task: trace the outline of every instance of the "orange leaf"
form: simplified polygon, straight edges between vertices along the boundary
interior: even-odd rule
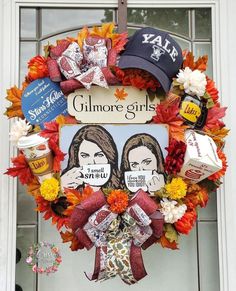
[[[230,130],[224,127],[223,128],[215,127],[216,128],[206,129],[205,131],[215,142],[217,145],[217,146],[221,148],[224,144],[224,139],[228,134]]]
[[[86,39],[89,34],[89,31],[87,27],[85,27],[87,26],[83,27],[83,29],[79,32],[77,37],[77,41],[81,49],[82,49],[83,44],[85,37]]]
[[[8,107],[5,113],[8,117],[8,118],[17,117],[24,118],[24,115],[21,108],[21,99],[23,90],[18,88],[15,86],[7,90],[7,95],[6,99],[11,102],[12,102],[12,105]]]
[[[36,197],[41,194],[40,191],[40,184],[37,178],[35,176],[34,178],[27,186],[27,192],[31,194],[32,196]]]
[[[69,231],[64,232],[66,233],[60,232],[61,237],[63,241],[63,243],[70,242],[71,242],[71,246],[70,247],[72,251],[76,251],[76,250],[84,248],[79,244],[79,242],[77,238],[74,234],[75,233],[73,233]]]
[[[183,119],[178,115],[179,111],[179,102],[176,102],[176,99],[175,102],[170,104],[166,101],[167,102],[163,102],[156,107],[156,116],[153,117],[153,121],[156,123],[161,124],[167,124],[169,127],[170,138],[173,138],[179,141],[184,141],[184,130],[188,128],[188,126],[183,125]]]
[[[117,101],[120,100],[120,101],[125,100],[128,95],[129,94],[125,92],[125,88],[120,89],[118,88],[117,88],[114,94],[114,95],[117,99]]]
[[[13,167],[7,169],[7,172],[3,173],[14,177],[18,177],[20,181],[22,184],[26,184],[30,183],[33,179],[34,177],[32,172],[24,155],[20,153],[17,157],[13,158],[12,159]]]
[[[183,66],[184,68],[188,67],[192,70],[196,70],[197,69],[201,71],[205,71],[207,67],[208,56],[206,55],[198,58],[198,59],[195,63],[194,58],[192,52],[188,52],[186,55],[186,57],[183,63]]]
[[[112,38],[113,34],[114,27],[115,27],[114,23],[105,23],[100,27],[96,27],[98,26],[93,27],[92,32],[91,30],[91,35],[94,36],[99,36],[103,38]]]
[[[160,243],[161,244],[163,248],[168,248],[174,250],[178,249],[178,246],[176,242],[175,241],[171,242],[165,237],[165,234],[163,234],[160,238],[159,240],[158,238],[158,243]]]

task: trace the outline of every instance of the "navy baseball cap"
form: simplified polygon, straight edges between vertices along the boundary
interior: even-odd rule
[[[130,37],[124,51],[121,55],[118,65],[121,69],[135,68],[142,69],[150,73],[158,80],[165,92],[168,92],[170,88],[172,82],[172,78],[176,76],[183,62],[182,51],[178,44],[167,32],[156,29],[151,27],[147,27],[136,31],[134,35]]]

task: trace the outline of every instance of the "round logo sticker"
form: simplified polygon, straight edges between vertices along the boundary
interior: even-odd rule
[[[32,124],[38,124],[43,125],[44,122],[48,122],[56,118],[58,115],[67,113],[67,101],[65,97],[60,88],[59,84],[53,82],[48,78],[43,78],[34,81],[28,85],[23,93],[22,98],[22,110],[27,120]]]

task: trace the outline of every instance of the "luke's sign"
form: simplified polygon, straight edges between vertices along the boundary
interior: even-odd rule
[[[159,103],[159,99],[155,97],[155,99],[151,101],[148,95],[147,91],[125,86],[113,86],[108,89],[94,86],[90,91],[86,90],[77,90],[68,96],[68,111],[70,115],[75,116],[75,118],[83,123],[143,123],[151,119],[155,112],[156,103]]]

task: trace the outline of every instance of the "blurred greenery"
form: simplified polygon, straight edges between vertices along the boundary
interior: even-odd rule
[[[174,8],[154,8],[156,9],[150,8],[145,9],[143,8],[129,8],[128,11],[128,23],[133,24],[145,25],[147,26],[158,27],[156,28],[167,30],[171,32],[186,36],[189,36],[189,9],[179,8],[178,9]]]
[[[207,8],[208,9],[201,8],[203,9],[195,9],[195,38],[200,39],[211,39],[211,33],[212,35],[211,28],[211,9]]]

